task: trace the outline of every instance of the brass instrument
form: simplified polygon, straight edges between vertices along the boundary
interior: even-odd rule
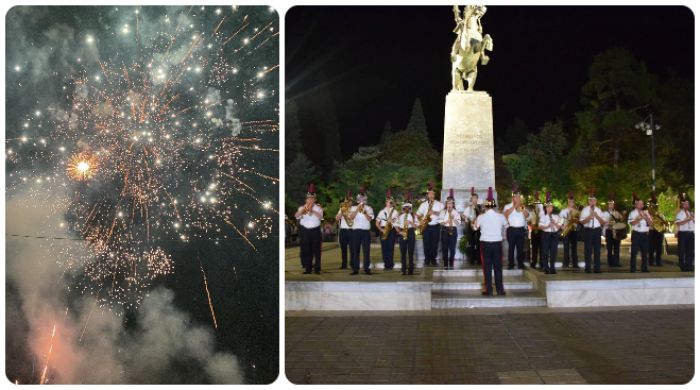
[[[406,214],[404,217],[404,221],[402,229],[401,234],[404,240],[408,239],[407,238],[408,230],[408,215],[410,214]]]
[[[654,207],[650,205],[648,208],[648,213],[652,221],[651,227],[658,232],[662,233],[667,229],[668,223],[658,211]]]
[[[532,229],[532,232],[535,233],[539,231],[539,210],[536,202],[533,206],[533,216],[531,225]]]
[[[344,218],[346,223],[350,228],[353,226],[354,220],[349,218],[349,212],[351,207],[352,201],[348,200],[341,203],[341,214],[343,218]]]
[[[451,228],[453,227],[453,219],[452,212],[448,210],[446,210],[448,214],[448,233],[449,235],[453,235],[453,232]]]
[[[579,222],[580,211],[578,209],[574,209],[572,210],[571,210],[567,219],[567,224],[564,228],[560,234],[561,237],[564,237],[568,235],[571,230],[574,230],[576,226]]]
[[[432,211],[433,203],[435,201],[429,201],[429,203],[428,210],[426,214],[421,220],[419,224],[419,229],[422,234],[423,232],[430,221]]]
[[[391,214],[393,214],[394,208],[393,208],[388,212],[387,213],[387,223],[381,237],[382,241],[387,239],[389,234],[393,228],[391,220]]]

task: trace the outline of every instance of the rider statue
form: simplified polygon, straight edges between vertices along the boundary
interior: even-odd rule
[[[481,17],[486,13],[486,6],[477,6],[471,5],[465,6],[462,17],[459,8],[456,4],[453,9],[455,18],[456,26],[454,30],[457,36],[452,48],[451,56],[452,66],[452,90],[464,90],[463,80],[467,80],[467,91],[473,91],[473,89],[477,74],[477,65],[480,59],[482,65],[487,65],[489,58],[484,51],[488,50],[492,52],[493,44],[491,37],[487,34],[482,36]]]

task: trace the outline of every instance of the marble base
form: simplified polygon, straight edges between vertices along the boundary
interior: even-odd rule
[[[398,282],[301,282],[287,281],[285,285],[285,310],[344,310],[348,311],[357,310],[429,310],[431,306],[431,289],[432,283],[416,281]]]
[[[602,280],[586,280],[544,281],[543,285],[546,290],[547,302],[547,307],[591,307],[608,306],[663,305],[694,304],[694,278],[688,277],[680,277],[678,278],[610,279]]]

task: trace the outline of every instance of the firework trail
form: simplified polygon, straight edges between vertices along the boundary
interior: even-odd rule
[[[212,302],[207,280],[205,272],[202,265],[200,260],[200,268],[202,273],[204,285],[205,290],[207,295],[208,301],[209,306],[213,322],[214,328],[217,329],[218,325],[214,309]]]
[[[57,249],[58,263],[65,268],[68,289],[95,295],[100,305],[118,313],[139,307],[148,288],[158,279],[175,271],[174,252],[180,247],[204,240],[218,242],[238,240],[256,251],[256,242],[272,237],[276,218],[278,131],[276,13],[266,7],[221,8],[209,7],[102,7],[93,9],[116,23],[104,31],[92,29],[75,33],[66,44],[75,57],[56,64],[49,80],[56,86],[56,97],[36,99],[34,108],[8,117],[6,144],[7,199],[18,193],[30,193],[30,201],[52,213],[63,213],[65,237],[49,237],[47,241],[65,238],[82,240],[88,254],[83,256]],[[35,83],[34,58],[7,58],[16,64],[8,79],[17,89],[18,101],[26,94],[25,85]],[[61,201],[46,203],[47,194],[63,193]],[[35,237],[44,237],[39,228]]]
[[[50,358],[53,351],[53,342],[56,330],[56,324],[54,323],[50,340],[49,349],[47,353],[44,368],[43,368],[39,384],[43,384],[47,383],[47,374],[49,366]]]

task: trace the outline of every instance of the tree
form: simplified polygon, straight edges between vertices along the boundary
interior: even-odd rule
[[[379,144],[382,145],[387,143],[392,133],[391,121],[387,120],[384,126],[384,128],[380,136],[380,139]]]
[[[285,188],[285,200],[286,210],[288,215],[293,215],[298,206],[303,204],[308,184],[314,182],[318,187],[320,175],[317,167],[313,165],[309,159],[302,153],[298,153],[290,164],[287,164],[285,176],[286,180]]]
[[[285,144],[284,146],[286,155],[285,164],[290,164],[297,156],[297,154],[302,152],[302,135],[301,127],[298,116],[298,106],[294,100],[290,100],[286,102]]]
[[[416,98],[413,105],[411,116],[408,123],[406,127],[406,131],[410,132],[414,132],[419,134],[423,134],[427,137],[428,133],[427,131],[427,127],[423,111],[422,104],[419,98]]]

